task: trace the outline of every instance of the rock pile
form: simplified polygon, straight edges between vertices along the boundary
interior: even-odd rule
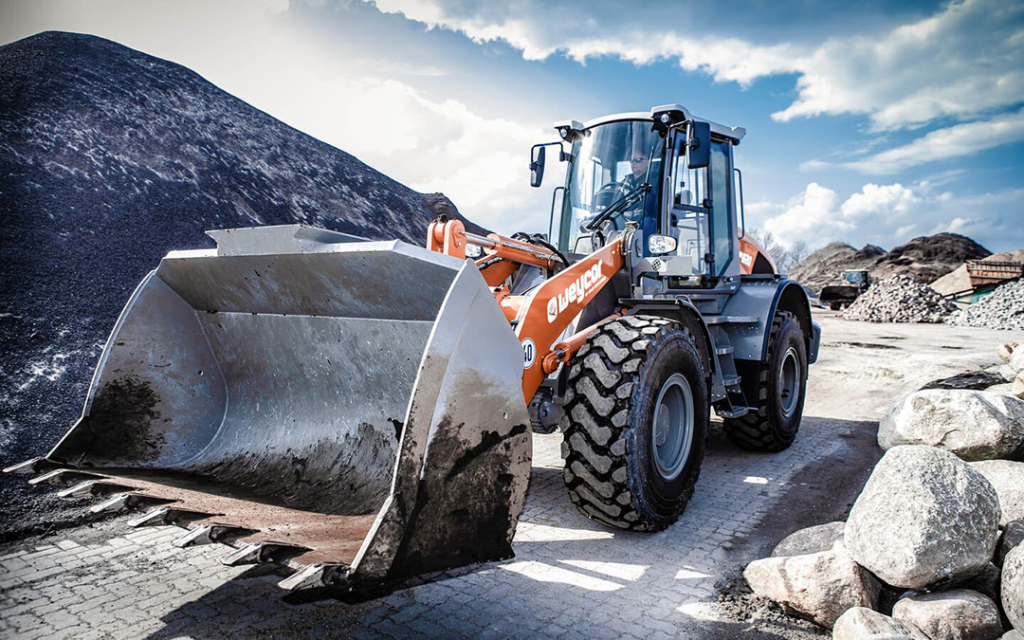
[[[875,283],[854,302],[842,315],[847,319],[874,322],[922,323],[938,323],[955,310],[954,306],[931,288],[906,275],[896,275]]]
[[[1008,330],[1024,330],[1024,279],[1004,284],[975,304],[950,314],[945,320],[946,323],[958,326],[966,326]]]
[[[897,402],[880,424],[878,438],[886,453],[877,464],[846,520],[797,531],[781,541],[770,557],[750,563],[743,574],[754,593],[780,603],[788,612],[833,629],[833,638],[938,638],[1024,639],[1024,535],[1024,400],[987,390],[931,389],[917,392]],[[1012,372],[1024,367],[1024,348],[1008,343],[999,348],[1000,357]]]

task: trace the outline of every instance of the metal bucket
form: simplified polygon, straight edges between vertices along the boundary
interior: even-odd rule
[[[297,225],[210,232],[218,249],[171,252],[139,285],[119,318],[100,358],[80,420],[45,459],[66,469],[47,476],[86,482],[81,491],[116,486],[118,505],[150,505],[153,520],[176,520],[192,528],[194,540],[229,539],[241,549],[229,562],[285,558],[307,568],[289,584],[371,582],[511,556],[511,540],[522,507],[530,470],[531,434],[523,395],[521,348],[475,265],[397,241],[376,242]]]

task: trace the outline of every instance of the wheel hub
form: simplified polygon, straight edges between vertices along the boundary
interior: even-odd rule
[[[659,474],[666,480],[672,480],[681,473],[689,456],[692,445],[694,421],[694,407],[693,394],[688,381],[681,373],[675,373],[666,380],[659,393],[652,422],[652,454]]]
[[[800,395],[801,370],[797,353],[795,347],[790,347],[786,352],[783,357],[779,375],[779,384],[778,388],[779,398],[779,404],[783,414],[788,418],[792,416],[796,409]]]

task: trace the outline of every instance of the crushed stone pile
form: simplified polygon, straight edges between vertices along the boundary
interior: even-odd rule
[[[930,287],[907,275],[895,275],[883,280],[876,282],[864,293],[842,314],[847,319],[871,322],[923,323],[938,323],[955,310],[954,306]]]
[[[956,311],[945,319],[946,323],[958,326],[966,326],[1008,330],[1024,330],[1024,280],[1018,280],[1003,285],[971,306]]]

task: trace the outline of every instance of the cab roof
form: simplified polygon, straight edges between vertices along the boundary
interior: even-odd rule
[[[730,127],[708,120],[692,116],[686,108],[677,104],[655,106],[646,112],[641,111],[617,113],[598,117],[583,123],[574,120],[555,123],[555,129],[568,127],[573,130],[582,131],[600,125],[620,121],[649,121],[653,123],[657,114],[668,112],[679,112],[686,121],[690,120],[709,123],[713,134],[730,140],[735,144],[739,144],[746,132],[744,127]]]

